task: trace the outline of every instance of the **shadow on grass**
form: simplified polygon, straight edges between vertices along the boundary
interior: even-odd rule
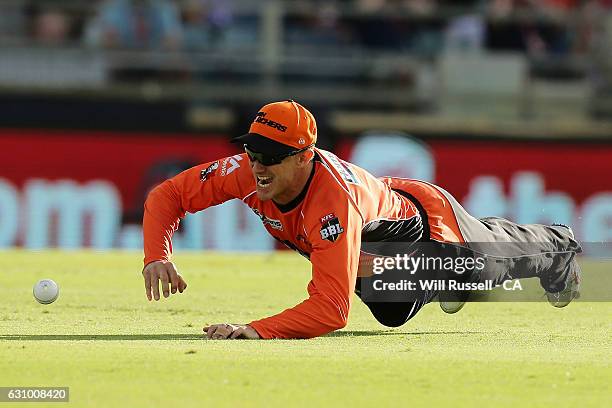
[[[482,332],[466,331],[441,331],[419,332],[402,332],[390,330],[372,330],[368,331],[342,331],[332,332],[324,337],[346,337],[369,336],[394,336],[405,335],[409,336],[424,335],[464,335],[479,334]]]
[[[192,334],[118,334],[116,335],[0,335],[0,341],[152,341],[203,340],[204,335]],[[480,332],[466,331],[442,331],[420,332],[404,332],[389,330],[373,330],[369,331],[339,331],[328,334],[322,337],[348,337],[371,336],[395,336],[442,335],[463,335],[480,334]]]
[[[43,340],[48,341],[125,341],[160,340],[167,340],[171,341],[180,340],[199,340],[203,339],[203,335],[191,334],[136,334],[132,335],[126,334],[119,334],[115,335],[0,335],[0,341],[12,340],[15,341],[39,341]]]

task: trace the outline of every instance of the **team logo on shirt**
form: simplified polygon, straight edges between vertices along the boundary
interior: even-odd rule
[[[214,175],[214,172],[218,169],[219,165],[219,163],[217,160],[205,169],[201,170],[200,175],[200,179],[202,182],[206,181],[209,176]]]
[[[327,240],[334,242],[344,230],[340,223],[339,219],[332,213],[326,215],[320,219],[322,226],[320,232],[322,239]]]
[[[234,171],[240,168],[240,163],[238,162],[242,160],[242,156],[238,155],[234,155],[234,156],[224,159],[222,163],[221,172],[221,176],[225,176],[230,174]]]
[[[283,226],[280,220],[272,219],[267,217],[254,208],[252,208],[253,212],[259,217],[264,225],[270,225],[271,228],[282,231],[283,230]]]

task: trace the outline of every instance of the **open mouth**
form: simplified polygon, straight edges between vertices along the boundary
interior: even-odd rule
[[[257,182],[257,186],[260,187],[264,188],[270,185],[272,181],[272,177],[268,176],[256,176]]]

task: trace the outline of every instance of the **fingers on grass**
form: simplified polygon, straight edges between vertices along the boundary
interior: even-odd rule
[[[157,302],[160,298],[159,285],[159,271],[156,269],[151,275],[151,286],[154,298]]]
[[[227,328],[226,330],[225,325],[217,325],[217,329],[216,327],[214,334],[213,332],[213,339],[225,339],[229,333],[227,333]]]
[[[217,325],[212,325],[208,327],[207,326],[207,331],[206,331],[208,339],[212,339],[212,336],[215,330]]]
[[[238,327],[240,328],[234,330],[231,334],[230,338],[233,339],[241,338],[239,337],[242,336],[245,331],[245,328],[241,327]]]
[[[151,287],[151,278],[150,273],[146,272],[148,273],[143,273],[144,278],[145,292],[148,300],[150,301],[152,300]]]
[[[187,285],[186,283],[183,279],[181,275],[179,273],[178,278],[179,278],[178,289],[181,294],[187,287]]]
[[[167,268],[171,285],[171,293],[174,295],[179,287],[179,277],[178,272],[176,268],[173,263],[171,263],[171,262],[167,264]]]
[[[163,296],[166,298],[168,297],[170,293],[169,284],[170,279],[169,277],[169,273],[165,268],[161,271],[160,275],[160,279],[162,287]]]
[[[228,329],[225,324],[216,324],[209,327],[207,332],[209,340],[210,339],[219,340],[228,338],[232,331]]]

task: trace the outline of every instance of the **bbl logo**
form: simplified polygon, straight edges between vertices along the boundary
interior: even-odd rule
[[[219,162],[217,161],[216,161],[205,169],[200,172],[200,179],[202,182],[207,180],[208,176],[215,172],[219,166]]]
[[[321,218],[321,222],[322,226],[320,232],[321,238],[329,241],[334,242],[344,230],[340,223],[338,218],[332,213],[331,213]]]

